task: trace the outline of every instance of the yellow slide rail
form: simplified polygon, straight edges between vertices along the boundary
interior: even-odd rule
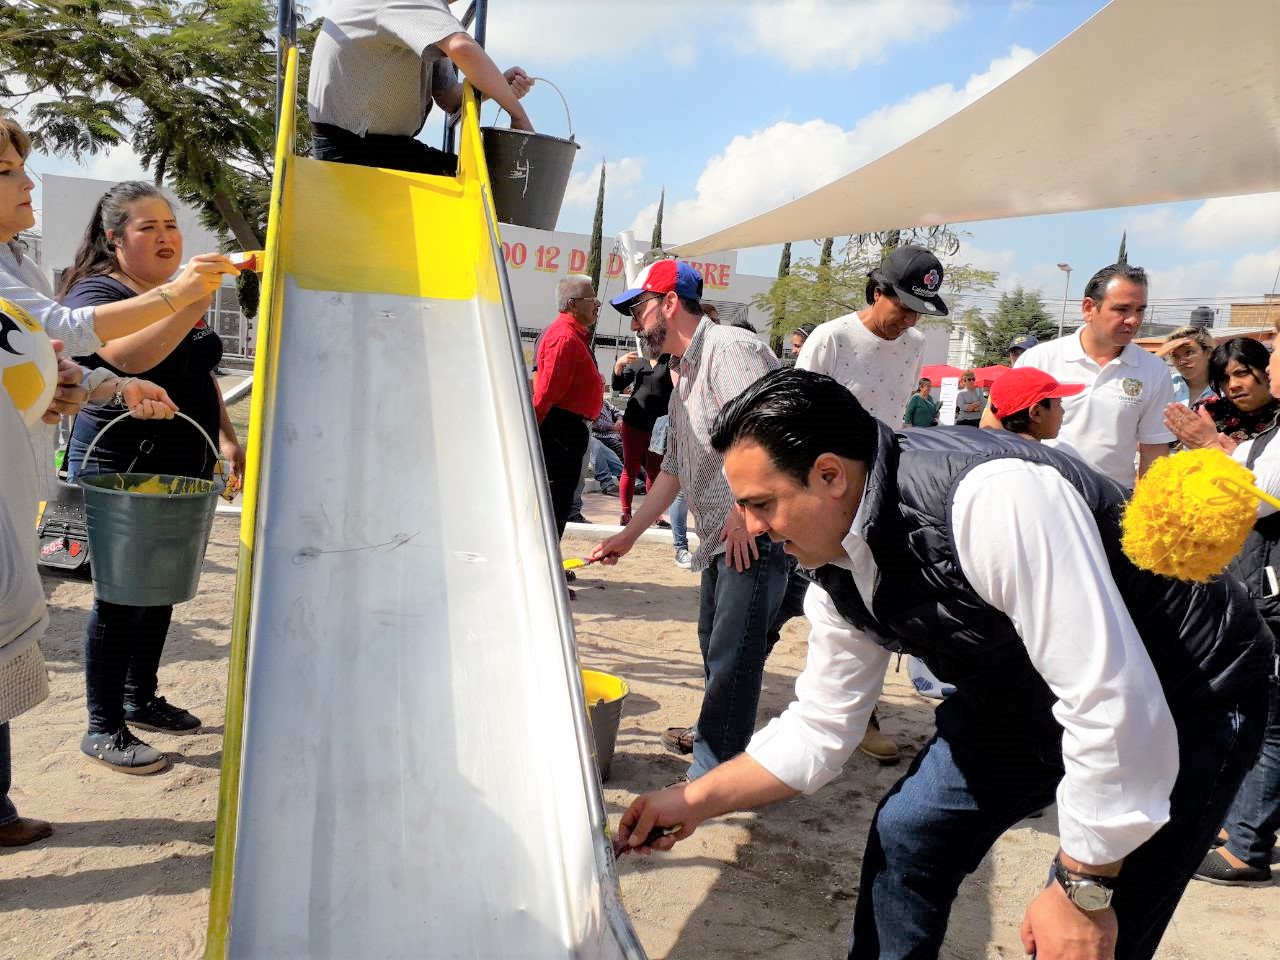
[[[286,181],[290,177],[296,133],[295,111],[298,58],[297,46],[288,47],[274,159],[274,167],[265,250],[262,299],[260,303],[242,505],[242,513],[225,712],[219,795],[205,960],[224,960],[226,953],[233,878],[244,719],[244,703],[255,540],[266,417],[274,394],[274,384],[278,363],[278,325],[282,311],[283,279],[280,244],[285,208]]]

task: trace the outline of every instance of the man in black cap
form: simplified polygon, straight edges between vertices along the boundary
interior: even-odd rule
[[[942,264],[930,251],[910,244],[897,247],[868,277],[865,294],[868,306],[858,313],[850,314],[819,325],[805,341],[795,367],[828,375],[847,388],[869,413],[895,430],[902,423],[907,404],[921,380],[926,340],[914,327],[921,315],[947,317],[948,307],[939,295],[944,275]],[[901,754],[895,742],[880,732],[877,715],[873,714],[859,751],[887,766],[898,762]],[[786,620],[802,614],[801,602],[807,584],[794,573],[785,601],[770,634],[774,641]]]

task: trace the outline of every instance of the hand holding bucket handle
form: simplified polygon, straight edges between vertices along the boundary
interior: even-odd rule
[[[177,411],[174,415],[185,420],[195,427],[206,441],[213,452],[215,464],[215,473],[224,477],[229,476],[229,465],[222,456],[220,450],[200,424],[187,414]],[[133,415],[126,411],[110,421],[100,429],[86,449],[81,462],[80,471],[83,472],[90,456],[101,438],[112,427]]]
[[[546,84],[552,88],[560,98],[565,109],[569,130],[568,140],[573,142],[574,138],[571,116],[567,101],[560,88],[546,78],[536,77],[529,77],[530,80]],[[498,112],[494,119],[495,126],[500,115],[506,111],[499,105]]]

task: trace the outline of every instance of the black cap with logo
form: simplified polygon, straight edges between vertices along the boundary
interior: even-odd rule
[[[948,316],[948,307],[938,294],[944,275],[942,265],[936,256],[921,247],[910,245],[904,245],[895,249],[874,273],[877,278],[893,287],[895,293],[904,306],[918,313],[933,316]]]

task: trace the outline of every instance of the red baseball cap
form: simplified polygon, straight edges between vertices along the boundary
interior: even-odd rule
[[[1031,407],[1045,399],[1066,397],[1078,394],[1085,389],[1085,385],[1079,383],[1063,384],[1042,370],[1031,367],[1019,367],[1011,370],[994,381],[990,391],[990,403],[996,416],[1001,419]]]
[[[685,261],[671,258],[656,261],[644,269],[637,278],[635,287],[611,299],[610,303],[619,312],[625,315],[646,292],[661,293],[676,292],[679,296],[689,300],[700,301],[703,293],[703,279],[698,271]]]

